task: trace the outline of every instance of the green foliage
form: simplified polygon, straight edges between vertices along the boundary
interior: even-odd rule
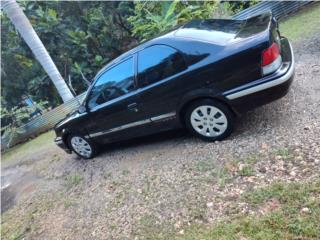
[[[32,106],[16,106],[9,110],[4,106],[5,102],[3,98],[1,97],[1,131],[1,135],[8,137],[9,140],[6,147],[10,147],[11,144],[13,139],[19,134],[25,133],[23,132],[25,131],[19,128],[19,127],[26,123],[30,120],[31,114],[35,112],[37,110],[43,110],[46,106],[48,102],[44,101],[39,103],[34,103],[34,105]]]
[[[2,161],[8,161],[16,159],[22,157],[20,156],[25,156],[29,155],[32,156],[36,154],[40,151],[54,145],[54,142],[51,140],[54,139],[55,135],[54,131],[50,131],[46,133],[44,133],[25,143],[20,144],[13,147],[2,153]]]
[[[196,2],[178,1],[177,0],[173,1],[157,2],[147,1],[135,2],[133,12],[134,12],[133,16],[128,17],[128,21],[132,24],[132,32],[135,37],[142,41],[149,39],[160,33],[173,28],[179,24],[185,23],[187,21],[193,19],[210,18],[212,15],[216,7],[218,2],[212,1]]]
[[[57,66],[64,79],[68,79],[70,74],[72,85],[78,95],[88,88],[82,74],[90,81],[99,69],[112,59],[132,46],[136,42],[132,35],[126,19],[134,3],[129,2],[96,2],[40,1],[20,1],[19,3]],[[53,84],[44,71],[5,14],[1,13],[1,49],[2,61],[1,70],[2,86],[1,95],[6,101],[6,108],[10,110],[21,102],[21,95],[29,95],[36,101],[48,101],[50,106],[57,106],[62,102]]]
[[[255,171],[253,167],[249,166],[245,166],[240,170],[238,171],[238,175],[241,176],[251,176],[255,175]]]
[[[7,136],[9,140],[7,144],[8,148],[11,144],[12,140],[19,134],[23,133],[23,131],[19,129],[19,125],[20,127],[24,121],[25,122],[29,117],[29,111],[28,107],[22,107],[20,108],[16,107],[12,108],[9,112],[6,108],[1,107],[1,119],[5,119],[8,122],[10,122],[10,124],[3,127],[1,127],[1,132],[2,132]]]
[[[250,7],[259,2],[258,0],[253,0],[251,1],[240,1],[228,2],[228,8],[231,12],[236,13],[237,13],[249,7]]]
[[[70,175],[66,177],[65,181],[65,185],[67,189],[68,190],[80,184],[83,179],[83,177],[79,175],[75,174],[76,175]]]
[[[244,198],[251,207],[255,208],[271,199],[277,199],[279,202],[279,208],[264,214],[246,215],[242,214],[228,220],[230,221],[217,223],[210,227],[203,226],[198,224],[188,228],[183,237],[176,238],[185,240],[198,239],[210,240],[221,239],[246,239],[261,240],[268,239],[272,240],[285,239],[317,239],[320,235],[320,202],[319,198],[320,194],[320,181],[307,183],[275,183],[268,187],[259,189],[245,194]],[[304,207],[310,210],[305,212],[301,211]]]
[[[13,139],[19,134],[24,133],[18,128],[29,119],[30,115],[30,108],[28,107],[19,107],[17,106],[9,110],[4,106],[6,102],[2,96],[1,99],[1,136],[5,136],[8,137],[9,141],[8,142],[7,147],[9,147]]]
[[[320,4],[315,4],[299,12],[282,22],[280,22],[280,32],[290,40],[293,41],[301,40],[307,36],[311,36],[320,31],[319,17],[320,13]],[[303,27],[301,27],[301,23],[303,23]]]
[[[308,200],[310,196],[320,195],[320,181],[310,184],[304,184],[294,183],[287,185],[283,183],[273,183],[270,187],[266,188],[261,188],[243,195],[243,198],[251,204],[256,206],[272,198],[278,199],[281,203],[285,204],[289,204],[296,207],[309,205]]]

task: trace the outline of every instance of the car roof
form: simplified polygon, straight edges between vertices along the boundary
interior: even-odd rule
[[[135,53],[149,46],[164,44],[162,45],[168,44],[168,42],[174,38],[175,38],[174,33],[177,29],[181,27],[181,25],[180,25],[178,26],[177,26],[173,29],[171,29],[168,31],[160,33],[159,35],[151,39],[141,43],[137,46],[125,52],[108,63],[101,69],[99,71],[95,76],[88,89],[86,95],[85,94],[84,101],[87,97],[87,95],[91,88],[99,77],[104,72],[108,69],[114,66],[133,55]]]
[[[160,44],[168,44],[169,40],[176,38],[173,33],[177,31],[177,26],[174,30],[170,30],[164,33],[163,32],[151,39],[145,41],[141,43],[137,46],[125,52],[108,63],[98,72],[96,76],[98,76],[107,69],[113,66],[129,57],[135,53],[140,51],[145,48],[149,46]]]
[[[103,72],[107,69],[111,67],[124,60],[135,53],[140,51],[145,48],[150,46],[159,44],[168,45],[174,41],[181,41],[186,39],[190,40],[211,42],[209,43],[213,44],[220,45],[227,42],[235,36],[238,32],[242,25],[245,21],[241,20],[223,19],[210,19],[206,20],[192,20],[186,23],[179,25],[172,29],[162,32],[155,37],[151,39],[141,43],[137,46],[130,50],[122,54],[105,65],[96,75],[95,79]]]

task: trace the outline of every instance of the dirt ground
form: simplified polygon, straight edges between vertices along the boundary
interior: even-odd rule
[[[195,223],[209,224],[238,212],[245,212],[249,214],[252,210],[241,201],[241,194],[257,187],[277,181],[293,182],[319,179],[320,159],[320,35],[316,34],[308,39],[293,43],[296,61],[296,75],[291,90],[284,98],[248,113],[239,119],[236,131],[224,142],[207,143],[192,137],[183,130],[164,133],[141,139],[106,147],[103,153],[94,159],[87,161],[78,159],[75,155],[68,155],[58,148],[53,143],[44,149],[35,149],[20,157],[2,163],[2,209],[2,232],[4,239],[16,238],[39,239],[171,239],[178,235],[184,235],[184,229]]]

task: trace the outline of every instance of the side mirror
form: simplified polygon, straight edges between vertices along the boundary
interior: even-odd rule
[[[81,115],[81,113],[85,113],[87,110],[85,106],[83,105],[81,105],[78,109],[78,111]]]

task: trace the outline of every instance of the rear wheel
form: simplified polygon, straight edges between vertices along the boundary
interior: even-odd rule
[[[87,159],[93,158],[97,153],[97,149],[98,151],[96,144],[95,144],[91,141],[79,135],[71,135],[68,139],[69,145],[76,154],[82,158]]]
[[[205,99],[194,102],[190,105],[187,110],[185,116],[185,122],[188,129],[192,134],[202,139],[209,141],[221,140],[229,136],[233,129],[234,122],[234,118],[233,114],[228,107],[221,103],[210,99]]]

